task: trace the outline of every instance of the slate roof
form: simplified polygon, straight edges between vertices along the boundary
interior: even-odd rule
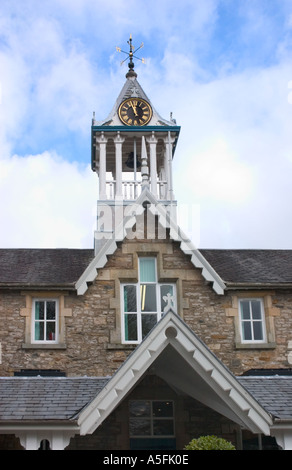
[[[85,406],[93,400],[109,381],[111,377],[20,377],[0,377],[0,422],[38,421],[63,420],[76,421],[80,412]],[[239,382],[258,402],[263,408],[275,418],[292,420],[292,376],[261,376],[257,377],[245,376],[236,377]]]
[[[226,284],[288,284],[292,284],[292,250],[270,250],[230,249],[203,249],[199,250],[217,273]]]
[[[8,421],[41,420],[74,420],[83,407],[93,399],[105,385],[110,378],[90,377],[20,377],[0,377],[0,421]]]
[[[247,389],[266,411],[270,413],[274,418],[283,419],[281,420],[287,419],[292,420],[292,376],[260,376],[256,377],[246,376],[240,376],[242,377],[237,377],[238,381]]]
[[[39,286],[45,286],[49,288],[58,286],[68,288],[73,287],[88,265],[94,257],[94,250],[85,249],[0,249],[0,286],[18,287]]]
[[[94,258],[94,249],[0,249],[0,287],[46,287],[50,288],[55,287],[74,288],[75,284]],[[227,286],[238,285],[267,285],[292,286],[292,250],[273,250],[199,249],[201,253],[221,278]]]

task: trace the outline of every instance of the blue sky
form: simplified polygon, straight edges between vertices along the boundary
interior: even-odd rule
[[[139,54],[146,58],[146,64],[135,63],[139,82],[159,113],[168,120],[170,111],[182,129],[174,160],[174,185],[177,202],[193,216],[189,229],[197,246],[212,248],[292,248],[292,60],[292,0],[127,0],[42,0],[1,0],[0,12],[0,247],[92,247],[98,189],[97,178],[90,169],[90,129],[93,112],[100,121],[108,115],[125,81],[126,65],[120,66],[123,55],[117,53],[115,46],[127,50],[127,41],[131,33],[135,47],[145,43]]]

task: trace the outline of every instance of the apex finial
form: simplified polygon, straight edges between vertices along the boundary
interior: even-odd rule
[[[117,52],[122,52],[128,55],[127,56],[120,64],[121,66],[128,58],[129,60],[128,66],[129,68],[127,75],[126,73],[126,78],[134,77],[138,77],[135,71],[134,70],[134,65],[133,58],[135,58],[142,61],[142,63],[146,63],[144,58],[140,58],[134,55],[136,52],[144,46],[143,41],[141,44],[135,51],[132,42],[132,35],[130,35],[130,39],[126,42],[128,43],[130,47],[130,51],[128,52],[123,51],[120,47],[116,47]]]

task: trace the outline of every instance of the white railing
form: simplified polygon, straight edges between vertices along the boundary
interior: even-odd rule
[[[122,196],[124,200],[135,200],[141,194],[142,188],[142,181],[126,180],[122,180]],[[116,180],[107,180],[106,183],[106,191],[107,199],[111,200],[115,199],[116,193]],[[167,200],[167,188],[166,181],[157,181],[157,195],[159,200]]]

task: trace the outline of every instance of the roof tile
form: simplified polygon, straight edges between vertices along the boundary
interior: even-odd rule
[[[80,410],[90,402],[108,382],[109,378],[92,377],[49,377],[45,378],[41,377],[0,377],[0,421],[10,420],[41,420],[45,419],[66,420],[74,419]]]
[[[225,283],[270,284],[279,284],[292,283],[292,250],[275,250],[223,249],[201,249],[200,251]]]
[[[0,285],[19,286],[31,285],[40,286],[74,285],[86,268],[94,256],[94,250],[84,249],[0,249]]]

